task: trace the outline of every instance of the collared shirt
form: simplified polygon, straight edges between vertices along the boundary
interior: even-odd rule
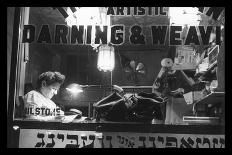
[[[58,116],[63,116],[64,114],[64,113],[51,99],[47,98],[40,93],[34,90],[32,90],[25,95],[23,99],[24,99],[24,108],[26,117],[29,118],[41,120],[51,120]]]

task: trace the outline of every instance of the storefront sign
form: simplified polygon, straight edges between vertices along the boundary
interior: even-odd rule
[[[162,133],[143,133],[121,132],[107,132],[85,131],[79,131],[57,130],[50,130],[28,129],[21,129],[20,132],[19,144],[19,148],[225,148],[225,135],[212,135],[190,134],[184,134]]]
[[[94,44],[99,44],[101,43],[106,44],[109,42],[114,45],[120,45],[128,42],[133,45],[143,45],[147,44],[158,45],[165,45],[167,38],[169,41],[169,45],[189,45],[193,43],[196,45],[209,45],[210,34],[214,28],[216,31],[216,44],[220,44],[221,30],[221,26],[189,26],[185,37],[181,37],[183,30],[182,26],[153,25],[149,25],[145,27],[138,25],[133,25],[128,28],[129,33],[125,29],[125,25],[121,24],[120,25],[104,26],[102,31],[101,26],[97,25],[94,26],[90,25],[86,26],[82,25],[69,27],[65,25],[55,25],[54,30],[52,30],[55,34],[51,36],[51,31],[48,25],[43,25],[38,28],[33,25],[24,25],[23,36],[22,43],[34,43],[32,42],[51,44],[58,44],[81,45],[88,45],[92,44],[92,40],[94,40]],[[143,33],[143,29],[147,30],[151,33],[147,34]],[[147,36],[151,37],[150,42],[147,42]],[[35,31],[40,31],[37,37]],[[130,37],[125,37],[125,34],[129,34]],[[93,36],[92,32],[94,28],[95,33]],[[129,38],[130,39],[125,41],[125,38]],[[110,37],[107,35],[110,34]]]
[[[219,46],[220,42],[221,27],[217,25],[218,26],[207,25],[193,26],[189,26],[186,31],[181,25],[172,26],[174,25],[165,25],[161,23],[156,23],[156,25],[149,25],[143,26],[138,24],[134,25],[126,26],[124,22],[119,24],[111,25],[112,26],[106,25],[102,27],[99,25],[74,25],[71,27],[61,24],[57,24],[53,27],[47,24],[37,27],[34,25],[24,25],[23,32],[23,37],[22,43],[31,43],[35,42],[39,43],[56,44],[80,45],[103,44],[110,43],[114,45],[121,45],[125,43],[129,43],[133,45],[164,45],[166,44],[175,46],[176,45],[188,45],[192,44],[199,45],[209,45],[210,33],[214,30],[216,34],[216,42]],[[114,16],[128,17],[131,16],[140,16],[159,17],[169,18],[169,9],[166,7],[107,7],[107,15]],[[219,20],[224,9],[225,8],[219,7],[208,7],[208,10],[204,7],[198,7],[198,11],[215,20]],[[60,7],[58,9],[64,17],[65,19],[69,16],[65,9]],[[75,7],[69,7],[75,12],[76,11]],[[129,40],[125,40],[126,37]],[[184,33],[184,36],[181,34]]]

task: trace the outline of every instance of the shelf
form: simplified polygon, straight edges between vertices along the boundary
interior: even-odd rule
[[[203,117],[187,116],[183,116],[183,121],[189,124],[207,124],[218,125],[220,122],[220,118],[218,117]]]
[[[198,77],[199,82],[200,82],[208,78],[209,75],[210,77],[210,74],[215,74],[211,72],[213,71],[212,70],[217,66],[217,63],[215,63],[211,65],[210,66],[207,70],[208,71],[206,71],[202,73],[203,72],[197,73],[196,72],[195,77]],[[212,78],[212,75],[211,76]]]
[[[196,64],[194,63],[186,63],[178,64],[174,63],[172,67],[172,70],[196,70]]]
[[[212,93],[211,93],[204,97],[204,98],[200,100],[195,103],[194,102],[194,107],[195,107],[200,104],[200,105],[205,104],[215,104],[219,102],[224,102],[225,96],[225,92],[214,92]]]

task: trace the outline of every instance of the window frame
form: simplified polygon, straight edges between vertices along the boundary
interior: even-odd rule
[[[29,19],[29,13],[30,7],[15,7],[14,17],[13,32],[12,46],[11,61],[10,74],[9,91],[7,113],[8,121],[12,122],[13,121],[17,120],[15,116],[16,114],[16,106],[20,106],[19,96],[22,96],[24,91],[25,70],[26,64],[28,60],[29,43],[22,43],[23,26],[28,23]]]

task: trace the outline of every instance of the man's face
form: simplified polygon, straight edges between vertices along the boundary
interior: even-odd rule
[[[43,91],[42,91],[44,96],[50,99],[55,95],[56,95],[59,89],[61,84],[57,83],[54,83],[54,84],[46,86],[42,86]]]

